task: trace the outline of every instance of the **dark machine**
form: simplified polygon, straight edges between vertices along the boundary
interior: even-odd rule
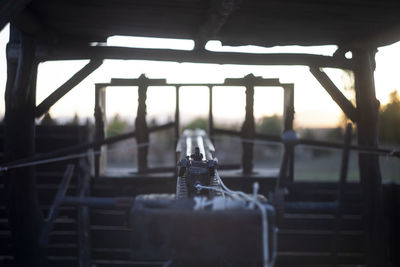
[[[214,147],[204,131],[198,130],[186,130],[178,142],[177,151],[179,159],[178,166],[178,173],[176,194],[170,195],[162,194],[141,195],[136,198],[131,210],[132,242],[132,259],[142,261],[162,261],[169,262],[174,266],[273,266],[274,262],[276,246],[276,229],[274,223],[274,208],[255,192],[251,195],[231,190],[224,185],[217,171],[217,161],[214,157]]]
[[[199,185],[206,186],[218,186],[219,183],[215,176],[215,172],[217,167],[217,161],[214,157],[214,146],[206,135],[204,131],[200,130],[186,130],[184,133],[177,146],[177,157],[180,158],[178,165],[177,198],[192,197],[201,193],[202,192],[198,188]],[[194,148],[194,154],[192,152]]]

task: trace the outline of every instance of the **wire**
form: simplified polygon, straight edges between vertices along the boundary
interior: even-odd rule
[[[358,152],[364,154],[370,154],[382,156],[387,156],[400,158],[400,150],[396,149],[389,150],[390,149],[362,147],[356,148],[352,147],[354,148],[350,148],[350,149]],[[231,140],[230,141],[241,143],[243,142],[248,143],[263,145],[270,145],[279,147],[284,144],[284,143],[276,141],[272,141],[260,140],[244,138],[237,137],[233,137],[229,139]],[[342,147],[329,147],[321,146],[314,144],[305,144],[299,143],[295,145],[298,146],[302,146],[307,148],[308,149],[314,149],[335,150],[342,149]],[[215,138],[217,139],[224,140],[221,138]]]
[[[234,191],[229,189],[223,182],[216,169],[215,174],[220,183],[223,189],[208,186],[196,185],[196,188],[201,189],[206,189],[224,193],[234,198],[241,199],[255,204],[261,213],[262,219],[262,236],[263,258],[263,266],[268,267],[273,266],[274,261],[275,253],[274,253],[271,261],[270,258],[268,244],[268,229],[267,210],[273,211],[272,207],[264,205],[259,201],[256,198],[248,196],[248,195],[241,191]]]
[[[48,159],[33,161],[7,166],[7,165],[0,166],[0,172],[3,172],[12,169],[20,168],[39,165],[56,162],[68,160],[73,159],[99,155],[103,153],[100,148],[100,150],[94,150],[82,153],[73,154],[64,156],[50,158]],[[124,148],[118,148],[108,149],[106,153],[112,153],[116,152],[129,151],[133,149],[133,148],[144,147],[152,145],[158,145],[158,143],[152,143],[146,142],[148,143],[142,143],[134,145],[124,146]]]

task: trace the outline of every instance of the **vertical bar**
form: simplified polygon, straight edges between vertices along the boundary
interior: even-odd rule
[[[176,101],[175,110],[175,125],[174,129],[175,135],[175,150],[177,147],[179,142],[180,134],[180,114],[179,105],[180,107],[179,99],[179,95],[180,87],[176,85],[175,90]],[[177,163],[180,159],[178,153],[174,153],[175,155],[175,162]],[[176,175],[178,175],[178,169],[176,169]]]
[[[242,156],[243,172],[245,174],[251,174],[253,170],[253,144],[252,140],[254,139],[255,131],[254,108],[254,76],[250,74],[246,76],[243,80],[244,84],[246,88],[246,106],[245,108],[246,112],[245,116],[245,120],[242,126],[241,132],[243,140],[242,142],[243,152]]]
[[[149,136],[147,124],[146,119],[146,102],[147,94],[148,80],[143,73],[138,79],[138,105],[137,114],[135,122],[136,134],[136,139],[138,146],[138,173],[146,173],[148,168],[148,148]]]
[[[90,249],[91,245],[90,230],[90,218],[89,213],[90,211],[88,206],[79,205],[77,209],[78,213],[78,253],[79,267],[91,267],[91,254]],[[90,167],[86,158],[82,158],[79,162],[79,179],[78,190],[77,194],[79,198],[83,198],[90,195]]]
[[[105,87],[96,84],[95,89],[95,108],[94,112],[95,122],[95,139],[96,141],[104,139],[106,134],[106,117],[105,113],[106,109],[106,92]],[[106,167],[107,157],[107,153],[99,153],[105,151],[106,151],[107,147],[97,146],[93,149],[96,152],[94,157],[95,169],[95,177],[97,178]]]
[[[55,196],[53,202],[52,206],[50,208],[49,214],[47,220],[47,221],[41,232],[40,240],[40,244],[45,247],[48,243],[49,235],[51,232],[53,228],[54,222],[57,216],[59,207],[62,203],[62,201],[68,189],[74,170],[74,166],[73,164],[69,164],[66,169],[64,173],[63,179],[62,179]]]
[[[213,113],[213,86],[209,86],[209,116],[208,127],[210,139],[213,141],[214,134],[214,130]]]
[[[21,43],[21,49],[18,56],[18,63],[14,64],[9,58],[10,55],[7,52],[7,82],[5,96],[5,101],[4,160],[9,162],[24,158],[30,157],[35,154],[35,122],[34,118],[36,89],[37,63],[35,58],[36,44],[35,40],[28,36],[23,35],[11,25],[10,30],[10,40],[9,45]],[[47,248],[39,245],[40,232],[44,224],[42,212],[39,205],[37,193],[35,167],[27,167],[13,170],[7,172],[5,178],[6,202],[13,246],[14,266],[41,266],[46,265],[47,257]]]
[[[363,212],[366,232],[367,262],[367,267],[378,266],[387,266],[387,244],[385,241],[385,235],[382,188],[382,180],[381,176],[378,156],[373,154],[359,153],[359,164],[360,180],[363,202]],[[353,50],[354,71],[355,81],[356,99],[358,114],[362,114],[357,121],[357,133],[358,145],[363,146],[378,147],[378,128],[379,102],[376,98],[373,72],[375,67],[374,57],[375,57],[375,49],[359,47]]]
[[[283,127],[283,132],[293,130],[294,116],[294,85],[290,84],[283,87],[284,91],[284,111],[283,118],[284,116]],[[281,181],[286,184],[288,183],[292,183],[294,179],[294,157],[295,147],[290,145],[285,145],[283,153],[287,154],[286,160],[288,161],[286,167],[287,172],[283,174],[285,181]]]
[[[352,125],[350,122],[346,127],[344,139],[344,143],[343,147],[341,164],[339,184],[337,194],[337,208],[335,212],[335,217],[336,215],[335,221],[333,235],[331,251],[332,260],[331,262],[334,267],[338,264],[337,257],[339,245],[340,235],[340,228],[343,211],[344,198],[345,192],[345,185],[346,187],[348,169],[350,149],[352,133]]]
[[[175,134],[176,142],[178,142],[180,134],[180,112],[179,108],[180,104],[179,100],[180,88],[181,87],[177,86],[175,87],[176,91],[176,97],[175,114]]]

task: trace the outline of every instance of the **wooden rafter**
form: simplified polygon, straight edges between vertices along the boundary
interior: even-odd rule
[[[22,32],[30,35],[35,37],[36,39],[50,43],[55,42],[58,38],[58,34],[46,25],[45,26],[39,17],[29,9],[26,8],[12,18],[11,23]]]
[[[13,17],[22,11],[25,7],[32,0],[4,0],[0,1],[0,31],[11,21]]]
[[[195,50],[203,49],[209,39],[214,37],[225,23],[233,11],[237,9],[239,4],[240,4],[241,0],[220,0],[216,1],[211,1],[215,4],[209,9],[206,19],[199,29],[197,36],[195,39]]]

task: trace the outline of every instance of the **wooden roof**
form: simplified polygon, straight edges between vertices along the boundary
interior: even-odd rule
[[[203,44],[209,39],[217,39],[228,45],[260,45],[265,46],[288,45],[322,45],[326,44],[349,45],[368,42],[375,46],[381,46],[400,40],[400,1],[378,0],[361,1],[357,0],[269,0],[142,0],[31,0],[23,10],[11,18],[15,25],[24,31],[42,36],[46,34],[56,36],[58,40],[78,42],[103,41],[109,36],[121,35],[193,39]]]
[[[121,35],[192,39],[203,43],[211,39],[219,40],[228,45],[257,45],[266,46],[289,45],[322,45],[329,44],[346,45],[369,42],[375,46],[381,46],[400,40],[400,1],[380,0],[267,0],[139,0],[32,0],[21,13],[17,14],[14,19],[15,25],[22,30],[39,34],[49,33],[64,41],[104,41],[108,36]]]

